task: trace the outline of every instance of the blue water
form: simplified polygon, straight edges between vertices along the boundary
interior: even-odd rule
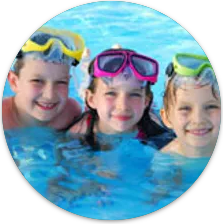
[[[103,144],[108,148],[104,151],[93,151],[79,139],[68,139],[63,135],[44,128],[30,128],[5,132],[8,145],[13,158],[24,176],[39,193],[57,205],[73,213],[90,218],[114,220],[133,218],[153,212],[172,202],[188,189],[200,175],[210,158],[194,159],[189,159],[179,156],[162,154],[151,145],[144,145],[128,136],[112,136],[112,140],[109,136],[98,136]],[[160,74],[158,83],[153,88],[157,111],[162,105],[162,99],[164,83],[164,74],[165,68],[176,52],[184,52],[203,53],[201,48],[191,35],[174,21],[159,12],[149,8],[131,3],[119,2],[98,2],[77,7],[60,14],[45,24],[57,28],[66,28],[81,34],[84,38],[87,46],[92,51],[92,58],[101,51],[110,47],[117,42],[127,48],[133,49],[156,59],[160,64]],[[72,81],[70,88],[70,97],[73,97],[83,104]],[[83,76],[78,68],[75,73],[79,84],[83,81]],[[9,96],[13,94],[6,81],[4,97]]]
[[[28,128],[6,132],[6,139],[11,153],[19,169],[30,184],[41,194],[53,203],[66,210],[79,215],[95,219],[116,220],[133,218],[147,214],[162,208],[176,199],[186,191],[196,180],[202,172],[210,158],[190,159],[176,155],[169,155],[161,153],[149,145],[143,145],[138,140],[129,138],[128,136],[98,136],[103,144],[108,146],[106,151],[93,151],[78,138],[74,139],[66,138],[63,134],[59,134],[45,128]]]

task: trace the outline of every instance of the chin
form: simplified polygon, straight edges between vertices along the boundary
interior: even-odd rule
[[[209,142],[193,142],[195,143],[191,144],[193,147],[198,148],[213,148],[213,143]]]
[[[53,120],[55,118],[51,116],[50,117],[48,116],[39,116],[35,118],[40,122],[45,123],[47,123]]]
[[[132,131],[132,130],[128,128],[120,128],[115,130],[118,132],[120,132],[127,133]]]

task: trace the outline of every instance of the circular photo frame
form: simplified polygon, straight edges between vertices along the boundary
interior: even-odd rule
[[[153,9],[132,3],[107,1],[87,4],[70,9],[51,19],[33,33],[19,51],[9,71],[4,90],[2,105],[2,115],[3,127],[8,147],[13,158],[20,171],[34,189],[51,202],[67,211],[84,217],[105,220],[119,220],[135,218],[157,211],[177,199],[193,185],[208,163],[216,144],[220,127],[221,112],[220,93],[216,76],[208,58],[200,46],[188,32],[172,19]]]

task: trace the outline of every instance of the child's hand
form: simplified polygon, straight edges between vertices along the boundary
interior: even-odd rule
[[[82,56],[82,60],[85,59],[90,59],[90,55],[91,53],[89,48],[85,48],[83,53]]]

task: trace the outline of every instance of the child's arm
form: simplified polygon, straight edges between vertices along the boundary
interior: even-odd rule
[[[3,99],[2,104],[2,118],[3,126],[4,130],[16,128],[20,126],[18,122],[17,122],[15,118],[17,117],[14,115],[13,114],[13,97],[10,97],[8,98]]]
[[[180,146],[178,141],[179,140],[175,139],[173,140],[168,144],[161,149],[160,151],[166,153],[172,153],[183,154],[179,152],[182,150],[180,150]]]
[[[72,136],[74,134],[85,134],[87,130],[87,115],[88,114],[84,115],[82,119],[73,125],[68,131],[68,136]]]

